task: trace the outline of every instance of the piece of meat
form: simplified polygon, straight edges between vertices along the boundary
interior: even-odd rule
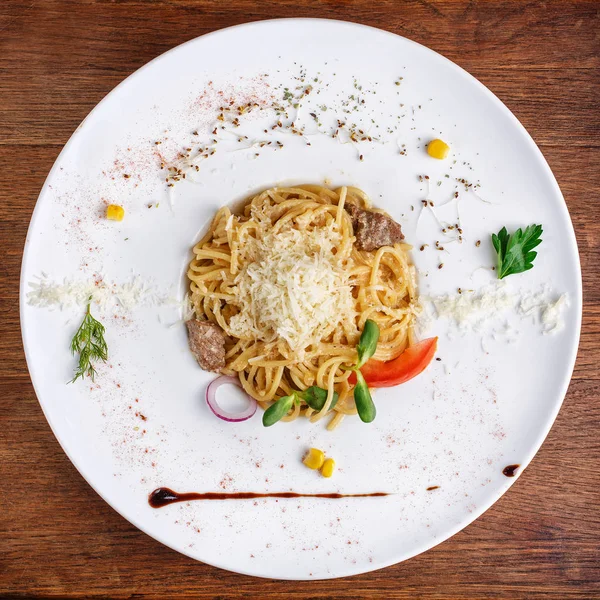
[[[352,204],[344,205],[351,218],[357,247],[363,250],[370,251],[375,250],[383,246],[387,246],[392,245],[404,239],[400,225],[387,215],[360,208]]]
[[[225,365],[225,343],[226,339],[223,330],[217,325],[208,321],[202,321],[195,319],[186,321],[188,333],[190,349],[202,369],[209,371],[219,372]]]

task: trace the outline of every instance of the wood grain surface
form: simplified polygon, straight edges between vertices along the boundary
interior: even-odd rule
[[[457,0],[425,1],[331,0],[319,3],[308,0],[106,1],[0,1],[0,344],[0,461],[3,485],[0,494],[0,597],[28,597],[299,598],[600,598],[600,441],[600,24],[599,0],[534,2]],[[293,16],[338,18],[380,27],[429,46],[467,69],[502,99],[527,128],[544,153],[564,193],[575,227],[583,266],[584,321],[577,365],[563,408],[539,454],[510,491],[483,516],[458,535],[419,557],[380,571],[344,580],[290,583],[239,576],[194,561],[172,551],[138,531],[101,500],[76,471],[53,436],[36,399],[26,367],[19,328],[18,303],[19,270],[27,226],[43,181],[67,138],[99,100],[129,74],[154,57],[180,43],[213,30],[252,20]]]

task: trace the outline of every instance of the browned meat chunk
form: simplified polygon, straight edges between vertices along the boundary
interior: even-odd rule
[[[209,321],[200,321],[196,319],[191,319],[186,322],[188,332],[190,349],[202,369],[209,371],[219,372],[225,365],[225,334],[219,326]]]
[[[346,211],[350,214],[356,239],[356,244],[359,249],[370,251],[375,250],[383,246],[392,245],[404,239],[400,225],[387,215],[360,208],[348,203],[345,207]]]

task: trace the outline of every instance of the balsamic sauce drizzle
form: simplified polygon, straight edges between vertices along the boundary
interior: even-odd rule
[[[390,493],[382,492],[365,493],[353,494],[329,493],[316,493],[310,494],[306,493],[286,492],[259,493],[251,492],[241,492],[229,493],[215,492],[199,493],[195,492],[179,493],[165,487],[161,487],[154,490],[149,496],[148,501],[150,506],[157,509],[175,503],[180,502],[200,500],[241,500],[263,498],[293,498],[308,497],[333,499],[367,497],[379,497],[388,496]]]
[[[515,475],[515,471],[521,466],[518,464],[512,464],[514,465],[509,465],[504,468],[502,472],[507,477],[514,477]]]

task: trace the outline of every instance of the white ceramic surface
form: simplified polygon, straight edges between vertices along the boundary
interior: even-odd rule
[[[384,567],[423,552],[468,525],[502,495],[514,481],[501,473],[508,464],[527,465],[544,439],[561,405],[573,369],[581,321],[581,277],[575,237],[564,200],[542,155],[522,126],[496,97],[464,71],[432,51],[395,35],[355,24],[321,20],[277,20],[239,26],[195,39],[157,58],[118,86],[86,118],[59,156],[40,195],[26,240],[21,283],[21,318],[28,365],[41,406],[61,446],[90,485],[125,518],[157,540],[196,559],[237,572],[266,577],[297,579],[341,577]],[[50,279],[125,281],[137,274],[162,294],[182,298],[190,248],[219,206],[240,201],[252,192],[281,183],[356,184],[402,223],[407,239],[414,244],[422,292],[432,295],[494,283],[494,256],[488,236],[506,224],[510,229],[540,221],[545,229],[533,271],[507,278],[513,290],[532,290],[549,283],[553,294],[570,294],[563,330],[546,336],[536,322],[508,315],[507,319],[520,334],[513,343],[487,331],[448,336],[446,321],[432,322],[428,333],[440,336],[439,358],[422,376],[398,388],[377,391],[378,418],[371,426],[349,418],[335,433],[303,421],[263,429],[258,416],[240,425],[218,421],[204,405],[204,388],[212,376],[199,369],[189,351],[176,306],[146,306],[132,310],[95,308],[95,314],[106,324],[110,363],[100,367],[96,381],[66,385],[74,369],[68,343],[82,316],[82,307],[51,310],[28,305],[29,283],[45,272]],[[335,118],[354,123],[379,141],[343,144],[324,133],[300,137],[270,129],[277,117],[268,111],[244,116],[238,143],[228,133],[193,178],[173,187],[172,208],[155,150],[168,154],[199,140],[209,140],[222,99],[263,104],[310,83],[314,86],[295,121],[315,131],[314,109],[324,131]],[[160,485],[183,491],[392,492],[387,498],[332,500],[316,499],[200,502],[150,509],[147,494]],[[422,199],[433,199],[440,218],[453,222],[455,177],[481,182],[478,197],[461,189],[459,204],[464,243],[448,243],[444,252],[417,249],[442,237],[431,211],[420,212]],[[308,446],[317,446],[336,458],[340,470],[329,481],[302,466],[300,458]],[[429,158],[423,148],[433,136],[450,143],[453,152],[445,162]],[[124,205],[127,214],[123,223],[108,222],[102,217],[106,201]],[[270,147],[247,146],[260,139],[273,141]]]

